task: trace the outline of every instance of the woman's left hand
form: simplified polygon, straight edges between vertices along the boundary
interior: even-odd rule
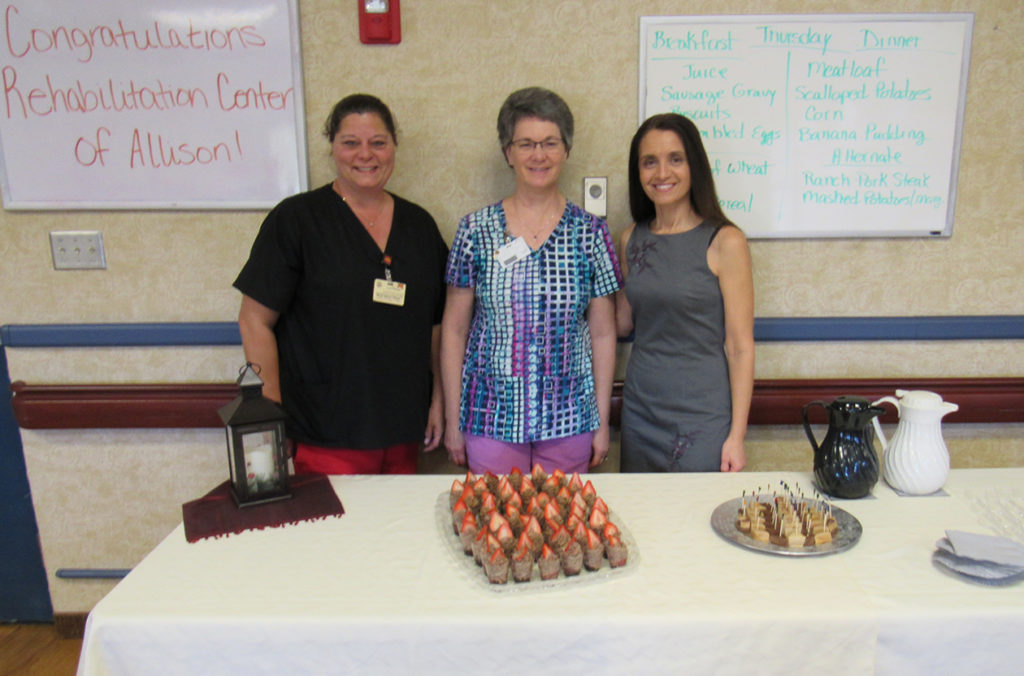
[[[592,456],[590,464],[591,467],[596,467],[603,463],[607,457],[610,446],[610,434],[607,425],[604,425],[595,432],[592,442]]]
[[[444,431],[444,412],[440,397],[436,397],[432,402],[428,412],[428,419],[426,429],[424,435],[424,452],[433,451],[438,447],[443,437]]]
[[[736,472],[740,471],[745,467],[747,462],[743,440],[728,436],[722,447],[721,472]]]

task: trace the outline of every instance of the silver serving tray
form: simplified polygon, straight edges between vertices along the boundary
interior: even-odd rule
[[[711,525],[714,531],[727,541],[740,547],[764,553],[783,556],[803,557],[831,555],[848,550],[858,542],[863,530],[859,520],[851,514],[842,509],[832,506],[832,515],[836,520],[838,528],[837,536],[831,543],[797,548],[785,547],[756,540],[740,531],[735,523],[744,498],[734,498],[719,505],[711,514]]]

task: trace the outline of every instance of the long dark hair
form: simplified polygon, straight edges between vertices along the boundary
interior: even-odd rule
[[[645,120],[634,135],[630,144],[628,175],[630,212],[634,222],[641,223],[653,219],[655,212],[654,204],[642,189],[639,173],[639,147],[642,139],[650,130],[672,131],[679,137],[684,149],[691,176],[690,201],[695,212],[703,218],[720,225],[734,225],[723,212],[719,203],[709,161],[698,130],[692,121],[678,113],[666,113],[652,116]]]

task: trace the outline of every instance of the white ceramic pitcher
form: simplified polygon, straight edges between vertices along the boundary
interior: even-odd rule
[[[941,433],[941,418],[947,414],[958,410],[958,405],[943,401],[939,394],[922,390],[897,390],[894,397],[886,396],[872,403],[876,406],[885,403],[891,403],[896,407],[899,418],[898,427],[891,440],[887,442],[877,418],[872,419],[883,448],[883,477],[891,487],[906,494],[923,495],[940,490],[948,476],[950,468],[949,454]]]

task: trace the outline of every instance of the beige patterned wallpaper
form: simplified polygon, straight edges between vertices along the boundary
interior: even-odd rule
[[[1024,244],[1022,182],[1024,175],[1024,16],[1018,0],[779,0],[775,1],[697,0],[410,0],[403,4],[403,42],[395,46],[365,46],[359,42],[354,7],[331,0],[299,0],[311,183],[316,186],[332,179],[332,169],[320,129],[331,104],[346,93],[365,90],[381,96],[395,110],[401,131],[398,164],[390,188],[430,209],[449,239],[459,215],[508,193],[513,181],[501,159],[494,133],[495,116],[502,99],[516,87],[538,84],[557,90],[568,100],[577,118],[577,140],[562,187],[571,198],[581,200],[582,176],[609,176],[609,222],[615,232],[628,225],[624,160],[636,120],[638,16],[664,14],[974,11],[975,25],[954,236],[943,240],[754,241],[757,316],[1024,314],[1024,289],[1019,260]],[[234,319],[239,298],[230,286],[264,214],[257,212],[4,212],[0,212],[0,323],[150,321],[218,321]],[[96,228],[103,233],[109,265],[106,271],[53,271],[46,234],[53,229]],[[999,366],[1008,373],[1024,372],[1024,355]],[[922,375],[951,364],[920,364]]]
[[[529,84],[550,87],[568,99],[577,119],[576,142],[562,186],[568,197],[580,201],[583,176],[609,176],[609,222],[616,233],[628,225],[625,178],[627,145],[636,125],[638,16],[746,13],[975,12],[975,24],[954,235],[944,240],[753,241],[757,317],[985,314],[1024,314],[1024,226],[1024,14],[1019,0],[408,0],[402,3],[403,42],[395,47],[360,45],[354,3],[335,0],[299,0],[311,186],[329,182],[333,171],[320,127],[332,103],[355,90],[377,94],[391,105],[401,126],[397,168],[389,188],[431,210],[449,241],[459,216],[512,190],[512,179],[499,154],[494,128],[498,106],[510,91]],[[257,212],[13,212],[0,210],[0,324],[34,323],[232,321],[240,300],[230,284],[245,258],[264,214]],[[203,494],[225,477],[222,436],[217,430],[25,431],[22,435],[55,609],[59,612],[87,611],[111,586],[108,582],[73,583],[55,578],[57,567],[130,567],[181,521],[180,503]],[[1019,341],[758,345],[758,378],[1024,375],[1024,352]],[[222,381],[232,379],[242,358],[240,348],[11,350],[7,351],[11,377],[32,382],[105,382]],[[947,433],[956,466],[1020,464],[1024,452],[1021,426],[965,426]],[[53,271],[47,233],[67,229],[97,229],[103,233],[108,266],[106,271]],[[753,430],[749,445],[752,469],[809,469],[809,448],[799,428]],[[112,477],[129,492],[111,494]]]

